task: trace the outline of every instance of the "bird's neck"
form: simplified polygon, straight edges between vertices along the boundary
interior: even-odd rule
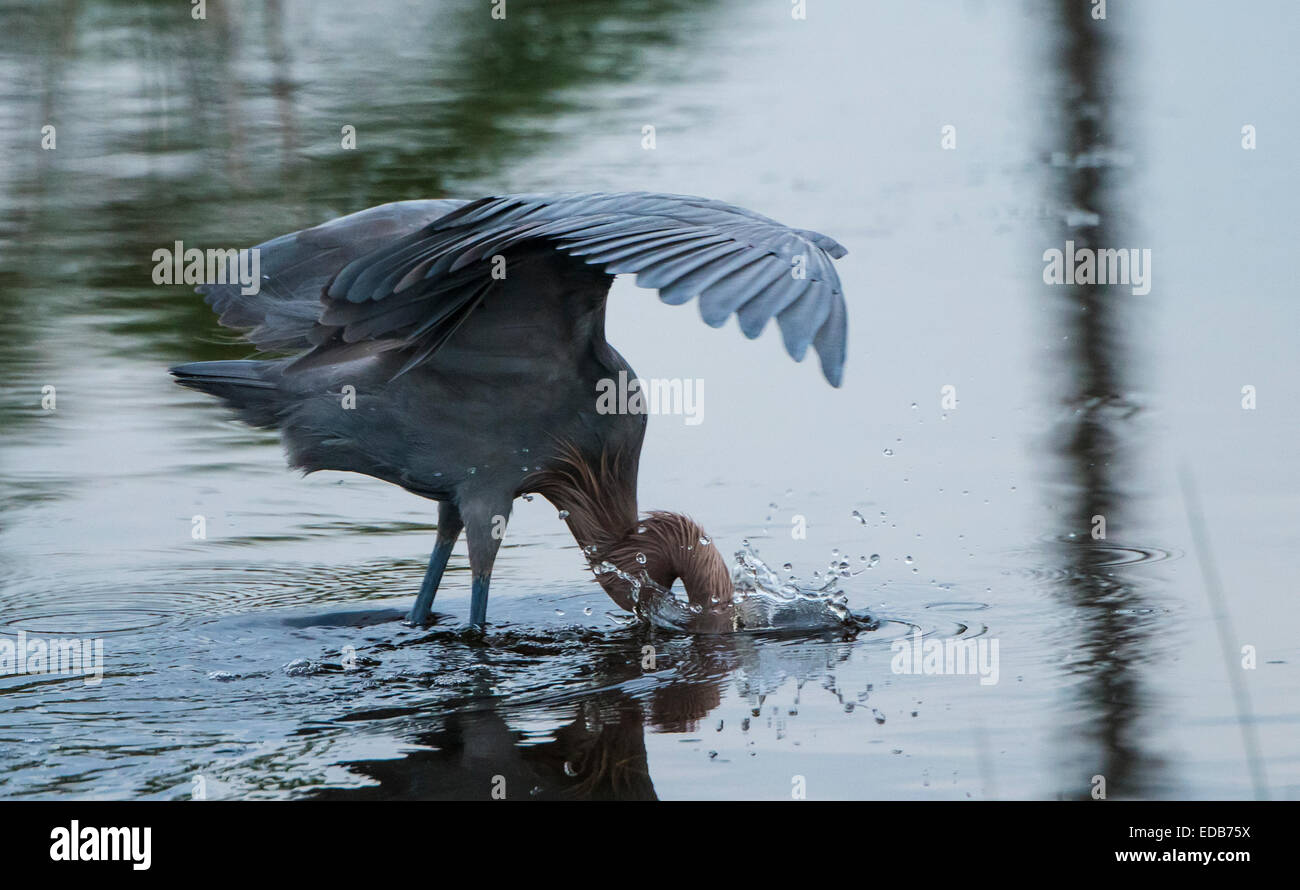
[[[605,453],[596,461],[583,459],[574,448],[564,447],[553,467],[531,478],[532,488],[557,507],[605,591],[624,609],[635,609],[638,583],[647,579],[666,591],[680,578],[692,604],[703,607],[732,601],[731,571],[717,548],[699,525],[682,514],[659,512],[638,516],[635,487],[636,473],[635,456]]]

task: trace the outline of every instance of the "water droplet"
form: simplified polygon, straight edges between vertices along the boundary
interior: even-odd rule
[[[568,510],[560,510],[557,515],[560,520],[564,520],[568,518],[570,514]]]
[[[891,448],[886,448],[882,451],[884,456],[893,456],[894,452]]]
[[[867,521],[863,515],[858,510],[854,510],[851,514],[853,518],[857,519],[859,523],[865,525]]]
[[[912,402],[910,406],[911,410],[916,410],[918,409],[918,405],[916,402]]]
[[[593,614],[593,611],[591,607],[585,607],[583,610],[583,615],[589,616]]]
[[[877,553],[873,553],[870,557],[869,564],[873,567],[879,563],[881,556]]]
[[[908,554],[905,558],[905,563],[909,565],[910,565],[914,562],[913,558],[909,555]]]
[[[792,571],[792,564],[787,562],[783,565],[783,569],[788,572],[788,571]]]
[[[477,470],[477,467],[469,467],[468,469],[468,473],[472,475],[472,474],[476,474]]]
[[[643,525],[639,525],[636,530],[638,534],[644,534],[646,531],[646,527]]]
[[[708,546],[711,542],[710,538],[706,536],[702,536],[698,539],[701,546]]]
[[[638,563],[643,565],[647,562],[647,558],[644,553],[637,553],[635,558]]]

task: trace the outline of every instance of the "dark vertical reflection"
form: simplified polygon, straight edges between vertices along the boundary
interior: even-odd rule
[[[296,152],[298,147],[298,138],[295,109],[295,90],[291,72],[292,60],[287,44],[282,0],[268,0],[266,7],[267,26],[265,35],[268,47],[268,57],[273,67],[270,89],[275,99],[276,118],[280,135],[280,147],[283,160],[282,165],[286,168],[290,167],[289,160]]]
[[[1139,524],[1129,471],[1135,457],[1134,406],[1125,395],[1138,385],[1137,349],[1127,336],[1139,328],[1134,317],[1140,300],[1126,284],[1045,286],[1042,296],[1056,305],[1060,348],[1050,351],[1052,379],[1063,394],[1066,418],[1054,432],[1060,479],[1055,502],[1061,529],[1053,552],[1062,569],[1057,595],[1069,609],[1060,644],[1070,652],[1064,662],[1077,681],[1064,686],[1074,698],[1066,706],[1064,766],[1058,791],[1062,797],[1089,797],[1094,790],[1093,776],[1103,776],[1107,797],[1138,797],[1150,794],[1159,784],[1160,765],[1144,744],[1145,721],[1151,712],[1151,693],[1144,683],[1154,629],[1143,591],[1119,564],[1142,560],[1143,548],[1131,551],[1117,542]],[[1117,46],[1126,26],[1116,19],[1093,20],[1091,4],[1082,0],[1060,0],[1054,11],[1055,70],[1048,80],[1049,125],[1053,136],[1049,203],[1056,211],[1057,224],[1046,232],[1047,246],[1063,250],[1068,239],[1079,249],[1138,247],[1130,220],[1124,147],[1116,144],[1123,107],[1117,90],[1125,76]],[[1095,517],[1105,518],[1106,539],[1094,539]]]

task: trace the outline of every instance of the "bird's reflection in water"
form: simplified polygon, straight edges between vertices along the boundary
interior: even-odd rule
[[[316,796],[327,799],[618,799],[651,800],[657,798],[649,772],[644,740],[644,717],[640,703],[625,693],[598,694],[572,707],[573,719],[553,732],[550,741],[528,744],[528,733],[511,728],[494,699],[450,713],[444,717],[427,717],[428,729],[416,732],[411,741],[424,747],[397,760],[373,760],[346,764],[355,773],[378,784],[354,789],[328,789]]]
[[[643,670],[646,639],[633,632],[569,672],[584,679],[580,686],[556,682],[553,689],[506,699],[492,692],[503,677],[495,670],[480,677],[470,694],[407,718],[400,736],[419,748],[398,758],[355,761],[343,765],[366,783],[363,787],[323,789],[313,796],[323,799],[528,799],[657,800],[646,752],[646,732],[695,733],[723,701],[728,683],[735,681],[737,693],[759,708],[764,698],[790,681],[800,685],[815,677],[835,695],[832,669],[850,657],[853,642],[830,636],[794,648],[777,639],[748,636],[704,638],[671,637],[659,641],[658,665]],[[540,739],[537,732],[519,728],[544,722],[559,724]],[[349,715],[349,721],[389,718],[392,712]]]

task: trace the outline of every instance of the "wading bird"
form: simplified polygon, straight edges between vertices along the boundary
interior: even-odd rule
[[[591,563],[603,588],[623,609],[634,609],[637,578],[668,588],[679,578],[692,604],[703,608],[732,601],[728,564],[695,521],[667,511],[638,515],[636,474],[647,419],[643,413],[603,413],[596,402],[603,382],[636,375],[605,339],[605,303],[614,274],[629,273],[671,305],[697,298],[704,322],[718,328],[734,312],[745,335],[754,339],[774,316],[789,354],[800,361],[811,344],[829,383],[840,385],[846,346],[846,308],[831,260],[847,252],[835,240],[714,200],[662,194],[501,195],[472,201],[424,200],[388,203],[260,244],[260,291],[244,295],[238,283],[199,286],[224,326],[240,329],[260,351],[293,354],[275,359],[188,363],[171,369],[180,384],[219,396],[248,424],[280,430],[290,464],[305,471],[348,470],[376,477],[439,503],[435,547],[408,621],[425,623],[455,541],[466,530],[472,579],[470,624],[485,624],[491,571],[515,497],[535,491],[553,502]]]

